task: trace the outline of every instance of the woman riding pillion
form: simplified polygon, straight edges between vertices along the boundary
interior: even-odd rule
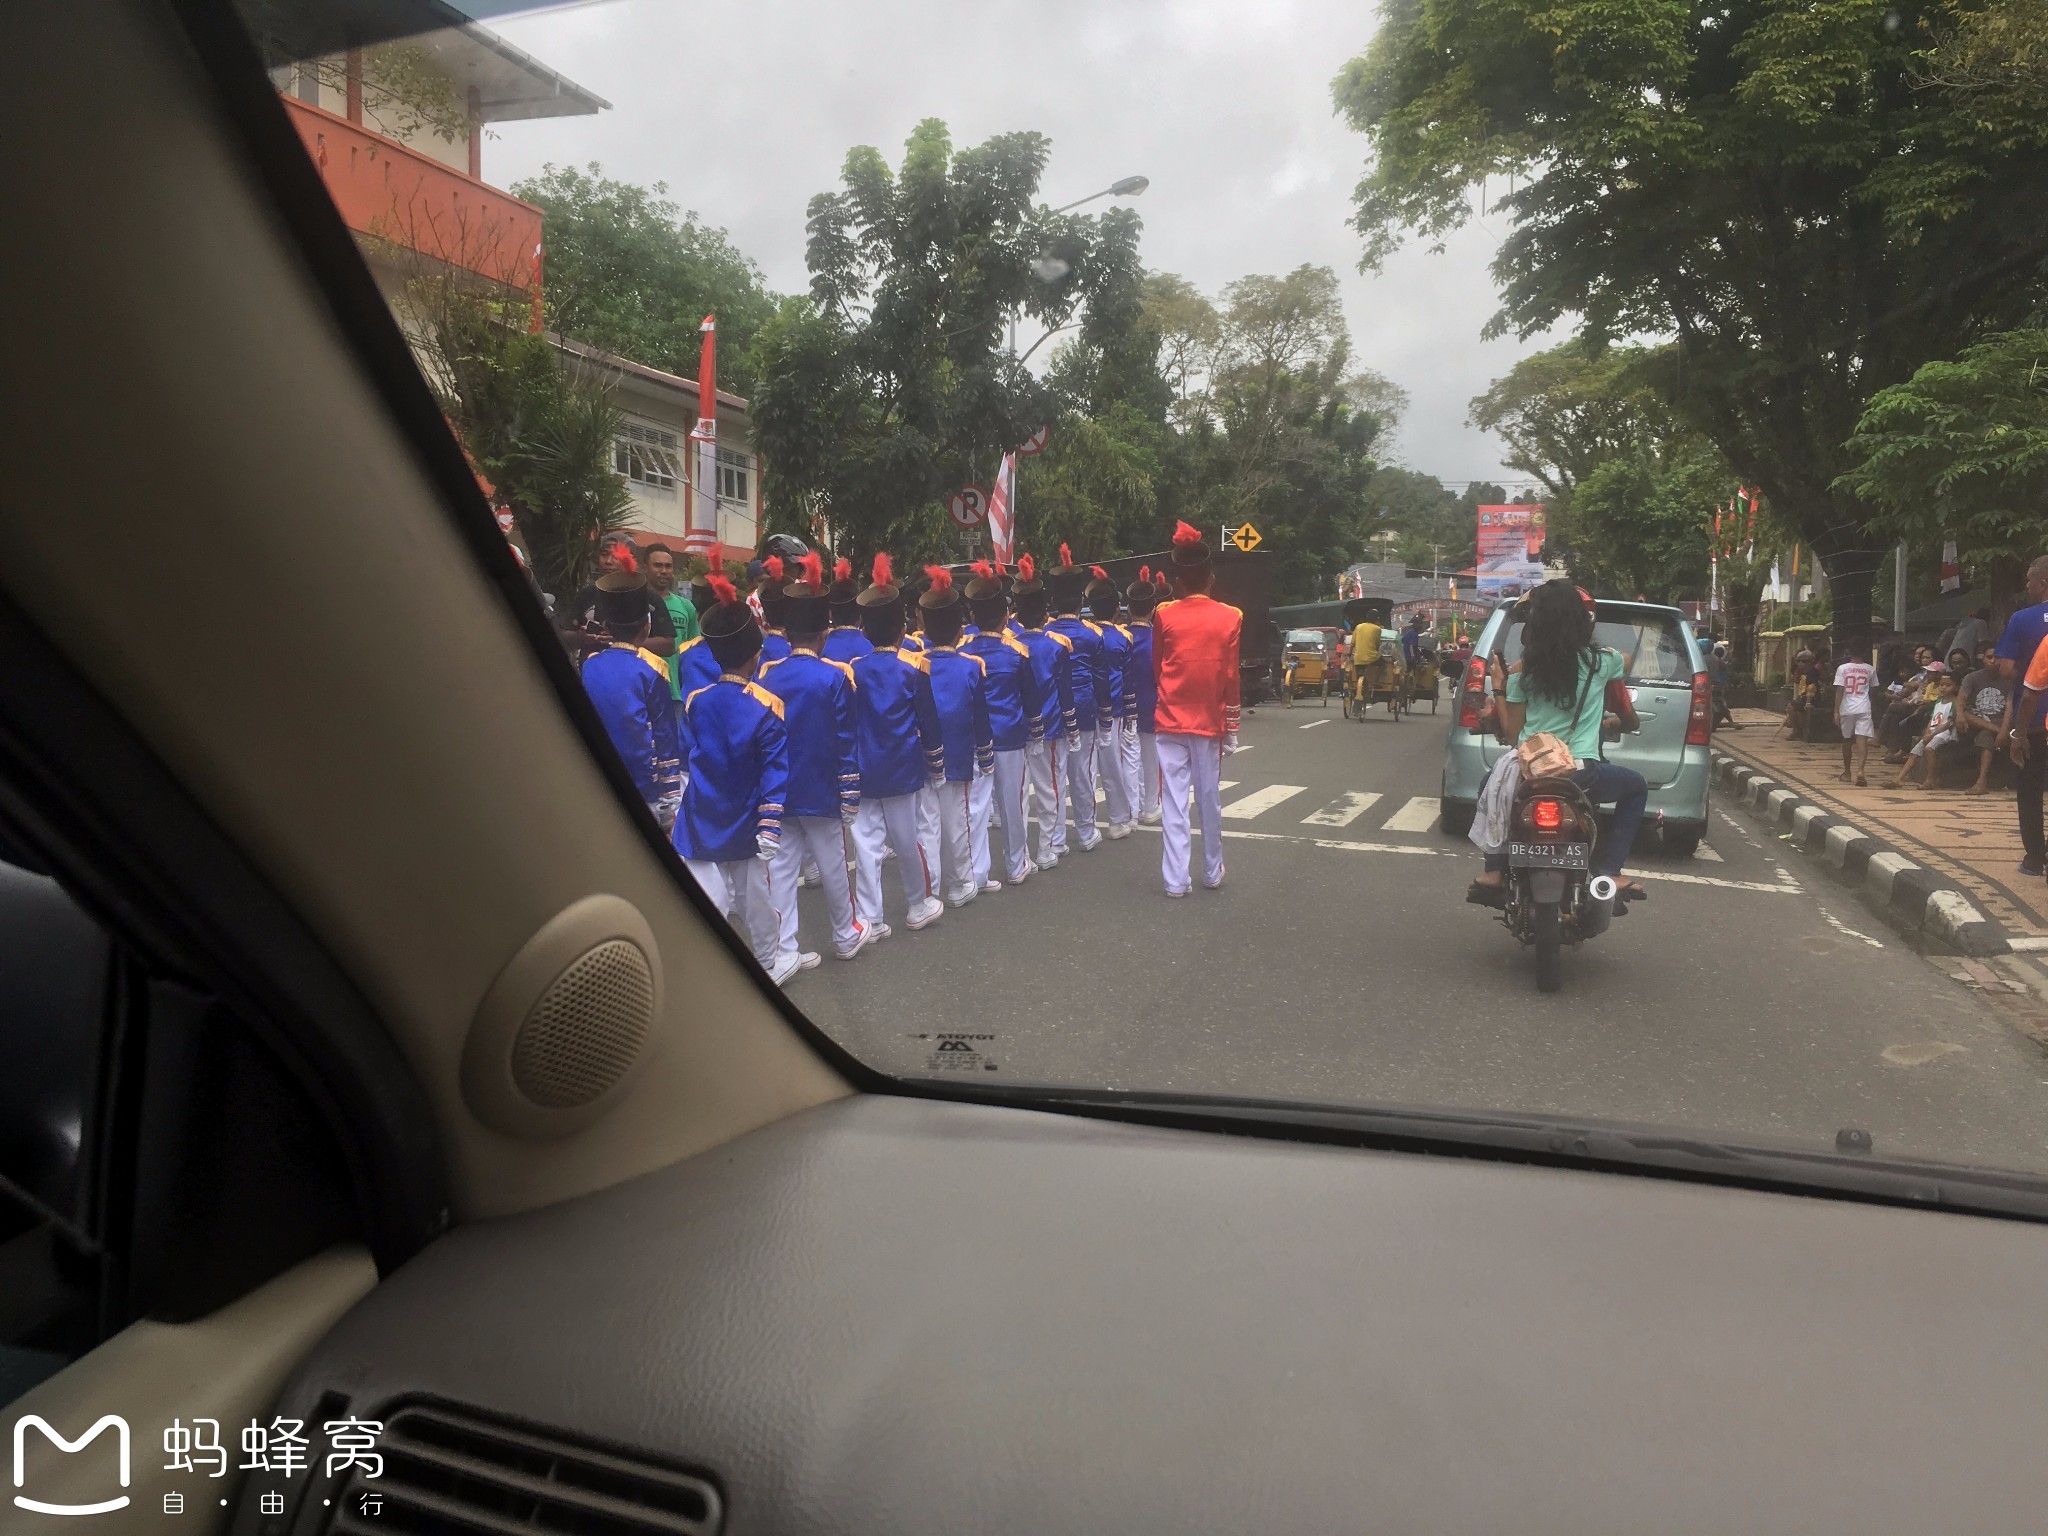
[[[1520,662],[1505,669],[1498,654],[1492,659],[1494,688],[1505,736],[1516,745],[1539,732],[1562,738],[1578,766],[1569,776],[1597,803],[1614,803],[1613,825],[1597,851],[1595,872],[1617,879],[1617,914],[1625,910],[1623,903],[1646,899],[1648,893],[1637,881],[1621,879],[1621,870],[1641,821],[1647,798],[1647,783],[1641,774],[1601,759],[1601,732],[1608,709],[1607,685],[1624,677],[1625,663],[1619,652],[1594,644],[1592,599],[1566,581],[1551,581],[1537,588],[1528,599]],[[1500,904],[1507,861],[1505,843],[1486,857],[1486,872],[1473,882],[1469,898],[1487,906]],[[1617,690],[1616,708],[1623,731],[1635,731],[1640,725],[1624,690]]]

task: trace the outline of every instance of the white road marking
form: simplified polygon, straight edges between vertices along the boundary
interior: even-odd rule
[[[1851,929],[1824,908],[1816,906],[1816,910],[1831,927],[1846,937],[1862,941],[1871,947],[1881,949],[1885,947],[1882,942],[1867,934]]]
[[[1329,723],[1328,719],[1322,719],[1310,722],[1298,727],[1302,730],[1315,728]]]
[[[1666,881],[1726,889],[1781,894],[1801,894],[1801,888],[1796,885],[1731,880],[1722,878],[1685,874],[1641,867],[1632,867],[1626,871],[1628,877]]]
[[[1380,827],[1382,831],[1417,832],[1430,830],[1436,823],[1440,812],[1437,797],[1419,796],[1412,798]]]
[[[1229,819],[1251,819],[1305,791],[1306,786],[1275,784],[1259,789],[1222,808],[1221,815]]]
[[[1377,792],[1348,792],[1321,810],[1303,818],[1303,824],[1336,827],[1347,826],[1383,797]]]
[[[1695,857],[1708,862],[1726,862],[1721,855],[1703,842],[1696,848]]]

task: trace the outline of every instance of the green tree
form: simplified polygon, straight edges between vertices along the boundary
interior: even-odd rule
[[[544,317],[549,327],[609,352],[694,379],[700,363],[700,324],[706,313],[718,316],[720,386],[750,395],[758,378],[753,350],[777,303],[754,262],[735,248],[724,230],[706,225],[668,199],[664,183],[645,188],[610,180],[595,162],[583,170],[546,164],[540,176],[516,183],[512,190],[545,213]]]
[[[1437,566],[1456,571],[1474,562],[1477,521],[1469,505],[1444,487],[1436,477],[1398,465],[1382,465],[1369,480],[1364,495],[1369,532],[1391,531],[1396,534],[1395,555],[1405,564],[1421,568]]]
[[[1931,546],[1944,537],[1955,538],[1965,562],[2001,593],[2017,590],[2024,567],[2048,542],[2048,329],[2022,329],[1993,336],[1948,360],[1926,363],[1909,379],[1881,390],[1871,399],[1848,443],[1844,489],[1880,509],[1879,526],[1886,534]]]
[[[768,466],[764,486],[776,519],[823,516],[839,549],[890,548],[902,558],[922,558],[954,549],[944,499],[963,484],[987,481],[1001,456],[1053,418],[1059,401],[1004,343],[1013,322],[1029,321],[1047,337],[1074,329],[1102,368],[1136,367],[1128,342],[1140,319],[1139,220],[1128,209],[1093,217],[1054,214],[1034,201],[1050,142],[1035,132],[1008,133],[956,153],[943,122],[928,118],[913,131],[898,170],[872,148],[856,148],[845,158],[841,190],[813,197],[808,209],[810,296],[784,306],[764,330],[754,411],[756,435]]]
[[[591,576],[600,535],[627,526],[633,498],[613,466],[613,443],[622,419],[605,381],[570,369],[553,343],[525,331],[526,305],[447,274],[416,277],[408,285],[407,314],[429,383],[469,456],[513,514],[542,589],[559,594],[574,592]]]
[[[2048,116],[1979,111],[1968,92],[1925,86],[1928,4],[1825,0],[1806,6],[1722,7],[1671,0],[1393,0],[1371,45],[1334,82],[1338,106],[1372,146],[1355,213],[1370,268],[1412,230],[1436,237],[1470,217],[1469,191],[1489,177],[1512,182],[1493,205],[1513,223],[1494,267],[1503,302],[1491,330],[1530,335],[1576,314],[1595,346],[1635,334],[1672,337],[1670,400],[1823,558],[1843,627],[1864,628],[1881,551],[1862,495],[1840,483],[1847,441],[1869,396],[1979,330],[2014,325],[2029,307],[2048,240]]]

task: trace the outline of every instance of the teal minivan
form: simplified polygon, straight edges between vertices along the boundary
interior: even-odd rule
[[[1606,743],[1606,760],[1641,772],[1649,788],[1644,824],[1658,828],[1664,850],[1687,857],[1695,851],[1706,830],[1710,771],[1711,693],[1703,650],[1683,613],[1675,607],[1628,602],[1598,601],[1595,610],[1595,643],[1620,651],[1626,663],[1625,677],[1642,729]],[[1488,619],[1463,677],[1456,680],[1457,705],[1447,737],[1441,785],[1441,821],[1446,832],[1461,833],[1470,827],[1480,789],[1494,761],[1507,749],[1480,716],[1488,691],[1487,672],[1490,658],[1498,653],[1509,666],[1520,657],[1522,626],[1512,603],[1503,603]]]

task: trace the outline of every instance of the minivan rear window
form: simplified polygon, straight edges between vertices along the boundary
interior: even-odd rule
[[[1633,683],[1665,683],[1691,685],[1695,669],[1677,616],[1635,611],[1607,613],[1596,610],[1595,643],[1617,650],[1624,656],[1627,679]],[[1523,624],[1517,619],[1506,624],[1498,649],[1510,666],[1520,658]]]

